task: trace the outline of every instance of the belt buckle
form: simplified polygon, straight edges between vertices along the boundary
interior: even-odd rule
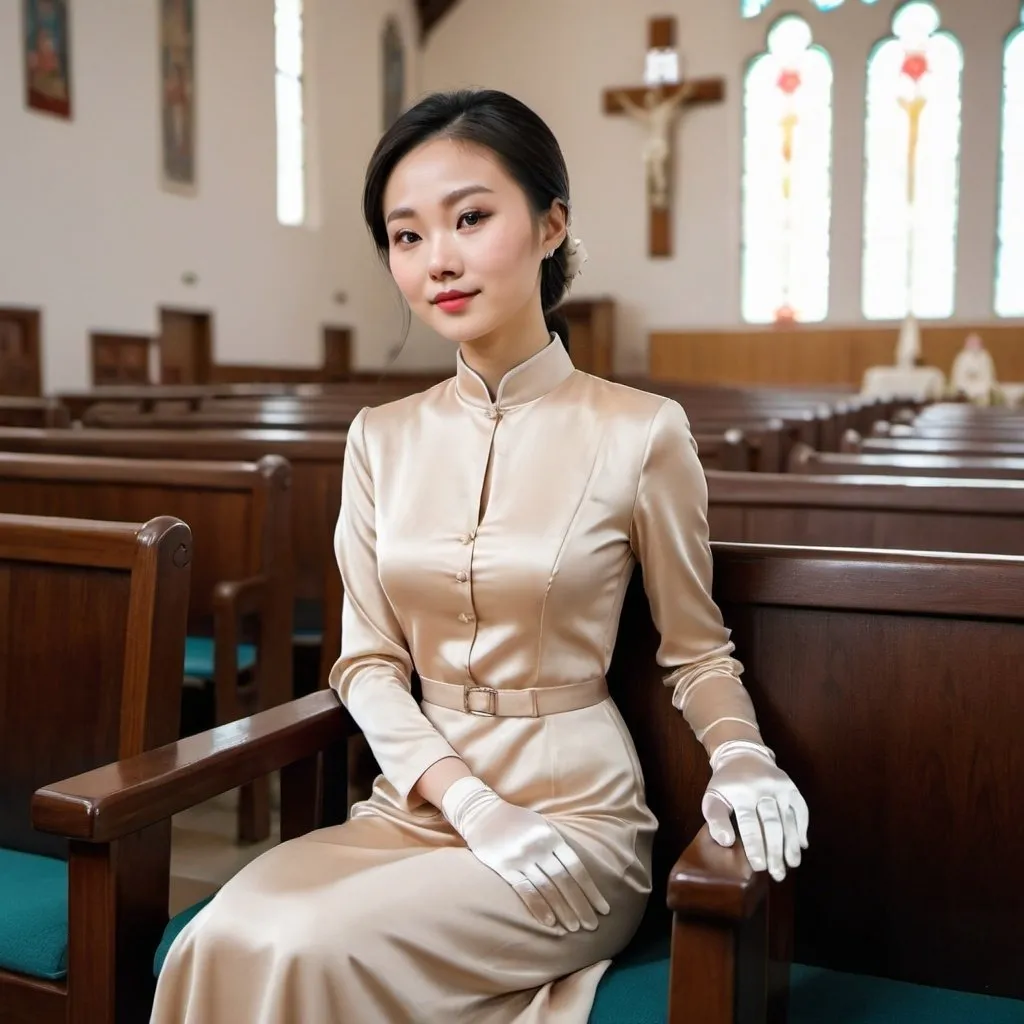
[[[494,717],[497,713],[497,690],[491,687],[479,686],[466,686],[464,689],[464,711],[468,714],[484,717]],[[482,692],[488,694],[487,709],[482,711],[470,709],[470,694],[474,692]]]

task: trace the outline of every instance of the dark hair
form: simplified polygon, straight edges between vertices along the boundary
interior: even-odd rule
[[[432,93],[421,100],[397,119],[379,141],[367,168],[363,194],[363,214],[381,258],[387,261],[389,238],[384,219],[383,196],[393,169],[411,150],[434,137],[445,137],[482,146],[491,151],[523,191],[538,217],[559,201],[570,212],[568,171],[558,143],[548,125],[525,104],[504,92],[487,89]],[[564,315],[555,311],[565,293],[569,278],[567,271],[570,243],[568,233],[551,258],[541,261],[541,303],[548,329],[557,332],[568,349],[568,323]]]

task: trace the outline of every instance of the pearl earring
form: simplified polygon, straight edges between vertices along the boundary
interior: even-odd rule
[[[545,259],[551,259],[555,253],[555,249],[550,249],[545,255]]]

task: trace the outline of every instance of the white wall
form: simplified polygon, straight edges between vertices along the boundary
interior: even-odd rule
[[[378,265],[359,216],[362,170],[380,132],[380,33],[389,12],[398,15],[407,47],[407,82],[415,95],[418,57],[411,0],[307,0],[307,69],[314,228],[282,228],[276,220],[273,0],[201,0],[197,3],[198,197],[183,199],[159,188],[158,0],[88,0],[72,4],[73,121],[69,122],[26,110],[23,103],[20,3],[6,0],[0,10],[0,304],[44,308],[44,388],[48,391],[88,384],[88,332],[98,330],[154,333],[161,304],[214,311],[216,361],[318,365],[322,323],[347,323],[355,327],[357,365],[379,365],[400,324],[389,279]],[[199,275],[191,288],[180,281],[186,271]],[[349,297],[343,306],[331,298],[339,289]]]
[[[618,301],[618,363],[621,370],[645,369],[647,331],[740,325],[740,216],[742,72],[747,59],[764,48],[767,26],[784,11],[800,12],[811,24],[817,41],[829,50],[836,68],[831,323],[860,323],[860,274],[865,60],[874,42],[888,34],[894,0],[867,7],[854,0],[825,15],[805,0],[777,1],[757,20],[741,20],[738,0],[463,0],[434,32],[422,57],[421,82],[424,91],[472,84],[509,90],[539,111],[558,135],[570,167],[577,232],[586,240],[591,259],[576,294],[609,294]],[[1020,18],[1020,0],[938,0],[945,26],[960,36],[965,51],[964,120],[956,319],[973,322],[993,318],[993,262],[1003,39]],[[607,87],[641,83],[648,17],[675,14],[687,75],[725,77],[726,103],[688,112],[678,134],[674,258],[647,259],[641,128],[620,117],[606,117],[601,110],[601,94]]]

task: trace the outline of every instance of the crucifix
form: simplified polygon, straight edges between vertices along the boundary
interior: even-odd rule
[[[602,100],[605,114],[625,114],[643,124],[647,133],[643,154],[646,174],[648,217],[648,247],[650,256],[663,257],[672,255],[671,212],[672,150],[671,131],[678,115],[684,107],[700,103],[720,102],[724,97],[724,80],[717,79],[680,80],[676,47],[676,19],[671,17],[650,19],[644,86],[606,89]]]

